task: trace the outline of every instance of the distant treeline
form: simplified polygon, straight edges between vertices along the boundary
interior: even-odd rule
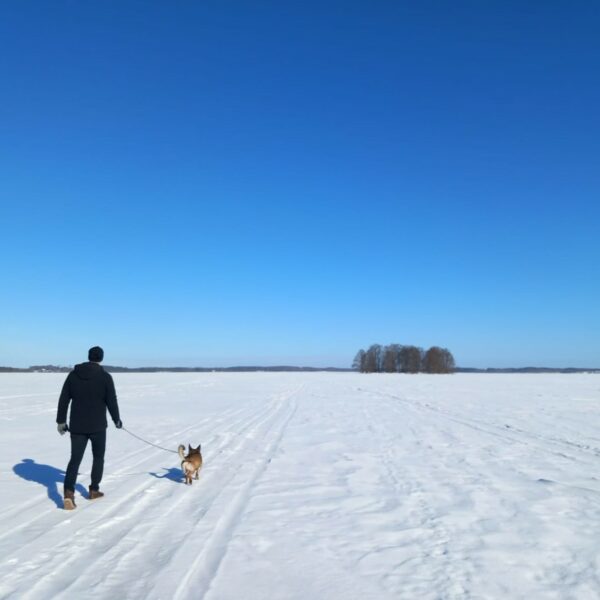
[[[592,368],[577,368],[573,367],[559,368],[535,367],[505,368],[487,368],[483,369],[479,368],[460,368],[456,367],[455,372],[466,373],[478,373],[501,374],[521,373],[526,374],[533,374],[556,373],[566,374],[585,373],[592,373],[596,374],[600,373],[600,369]]]
[[[65,372],[67,373],[72,369],[68,367],[63,367],[52,365],[40,365],[42,366],[35,365],[27,368],[23,368],[5,367],[0,366],[0,373],[19,373],[42,372]]]
[[[317,372],[321,371],[336,372],[341,372],[353,370],[361,370],[357,359],[365,352],[361,350],[355,359],[352,369],[337,368],[333,367],[327,368],[287,366],[241,366],[212,368],[208,367],[147,367],[131,368],[115,366],[103,366],[108,371],[114,373],[146,373],[169,372],[177,373],[232,372]],[[600,369],[594,368],[555,368],[535,367],[513,368],[491,368],[483,369],[454,367],[454,372],[463,373],[600,373]],[[415,373],[420,371],[433,373],[440,372],[453,372],[428,370],[431,366],[431,353],[428,360],[424,360],[428,353],[416,347],[417,351],[405,352],[409,359],[406,363],[402,363],[404,370],[391,370],[392,360],[389,356],[385,363],[391,372],[402,372]],[[0,373],[69,373],[73,367],[50,365],[25,367],[24,368],[4,367],[0,365]],[[378,372],[387,372],[383,367]],[[416,361],[418,356],[422,357],[420,361]],[[420,364],[420,369],[415,367]],[[409,346],[405,348],[416,348]]]
[[[317,367],[295,366],[256,366],[210,367],[145,367],[131,368],[107,365],[103,365],[105,370],[112,373],[152,373],[163,372],[186,373],[225,372],[318,372],[322,371],[333,372],[341,372],[350,371],[351,369],[331,367],[321,368]],[[71,371],[73,367],[68,367],[52,365],[45,365],[41,366],[33,366],[26,368],[4,367],[0,366],[0,373],[37,373],[41,372],[50,373],[67,373]]]
[[[367,351],[360,349],[353,360],[352,368],[363,373],[385,372],[390,373],[416,373],[420,372],[431,373],[453,373],[455,369],[455,361],[450,351],[445,348],[434,346],[425,351],[421,348],[411,345],[392,344],[385,346],[378,344],[372,344]]]
[[[201,373],[210,372],[310,372],[327,371],[331,372],[344,371],[349,371],[349,369],[330,367],[325,368],[301,366],[290,366],[282,365],[280,366],[244,366],[222,367],[148,367],[130,368],[114,366],[104,366],[105,370],[115,373],[136,373],[169,372],[184,373],[189,372],[193,373],[197,372]]]

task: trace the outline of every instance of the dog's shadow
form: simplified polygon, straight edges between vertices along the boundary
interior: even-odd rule
[[[49,465],[37,463],[32,459],[26,458],[20,463],[13,466],[13,472],[24,480],[37,483],[46,487],[48,498],[56,504],[57,508],[63,508],[63,497],[58,487],[64,485],[65,471]],[[81,484],[76,484],[76,490],[83,495],[87,497],[87,492]]]
[[[164,468],[162,469],[167,472],[160,474],[153,472],[149,472],[149,475],[159,479],[166,479],[175,483],[183,484],[183,473],[181,469],[177,468]]]

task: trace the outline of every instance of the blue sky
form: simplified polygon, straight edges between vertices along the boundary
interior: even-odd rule
[[[103,345],[107,364],[213,366],[241,364],[286,364],[349,366],[356,351],[374,342],[448,346],[460,366],[600,366],[600,244],[597,237],[600,220],[600,6],[589,2],[250,2],[6,2],[0,9],[0,246],[2,262],[0,365],[71,364],[84,360],[90,345]]]

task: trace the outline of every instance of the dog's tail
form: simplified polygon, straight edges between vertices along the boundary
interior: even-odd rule
[[[178,448],[178,453],[182,460],[186,459],[185,458],[185,446],[183,445],[179,445]]]

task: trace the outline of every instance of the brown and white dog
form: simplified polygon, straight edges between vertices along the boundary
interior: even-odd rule
[[[185,445],[179,445],[178,449],[178,453],[182,460],[181,466],[185,479],[185,483],[191,485],[192,483],[192,476],[194,475],[197,480],[199,477],[199,471],[202,465],[201,444],[197,448],[193,448],[188,443],[188,452],[185,456]]]

